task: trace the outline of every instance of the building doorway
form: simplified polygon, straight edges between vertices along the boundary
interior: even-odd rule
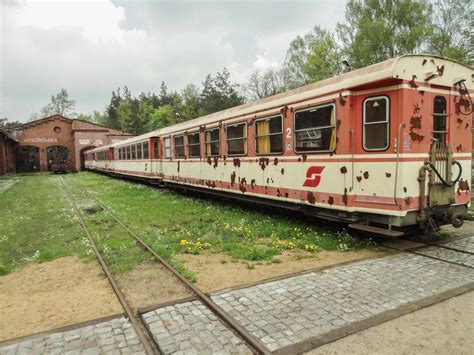
[[[17,173],[24,173],[40,171],[40,165],[39,148],[32,146],[22,146],[17,149],[16,159]]]
[[[64,164],[68,163],[69,159],[69,151],[67,147],[61,146],[51,146],[47,148],[47,155],[48,171],[52,171],[52,165],[55,164]]]

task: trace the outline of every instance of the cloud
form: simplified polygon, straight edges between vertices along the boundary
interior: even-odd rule
[[[315,23],[332,29],[344,10],[344,0],[312,2],[226,1],[215,2],[167,1],[142,2],[97,0],[93,1],[27,1],[1,3],[0,8],[0,116],[23,121],[47,103],[51,95],[65,87],[76,102],[76,112],[89,112],[93,110],[103,110],[113,89],[127,84],[135,95],[142,91],[157,91],[163,79],[171,89],[179,90],[192,81],[200,85],[207,73],[215,73],[228,66],[233,80],[244,82],[253,70],[279,66],[282,62],[289,43],[296,35],[307,33]]]

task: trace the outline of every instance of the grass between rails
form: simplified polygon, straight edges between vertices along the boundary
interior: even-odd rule
[[[189,279],[194,280],[193,274],[187,271],[173,256],[179,253],[188,253],[197,254],[205,251],[213,253],[224,253],[236,259],[255,261],[269,260],[279,262],[275,257],[285,250],[302,250],[311,255],[321,250],[332,250],[345,251],[372,247],[376,244],[368,239],[359,239],[351,236],[345,232],[330,233],[302,220],[235,207],[236,203],[231,204],[190,197],[166,190],[161,190],[89,173],[81,173],[67,177],[76,187],[75,196],[79,196],[81,189],[85,189],[97,197],[135,231],[161,255],[170,262]],[[98,220],[91,219],[93,231],[97,234],[108,235],[102,228],[108,223],[101,212],[93,214]],[[109,256],[119,254],[117,248],[127,249],[129,241],[116,241],[111,240],[104,245],[110,246]],[[126,271],[134,263],[117,257],[116,271]],[[118,239],[114,231],[113,238]]]
[[[62,256],[77,255],[88,260],[92,260],[87,242],[73,212],[70,208],[59,187],[57,177],[49,174],[14,175],[18,181],[6,190],[0,192],[0,275],[6,274],[14,268],[35,261],[39,262],[48,261]],[[13,177],[4,177],[0,180],[4,182]]]

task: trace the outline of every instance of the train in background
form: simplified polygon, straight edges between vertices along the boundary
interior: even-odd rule
[[[170,185],[298,211],[318,217],[347,223],[351,228],[391,236],[399,236],[409,229],[433,230],[444,224],[461,225],[470,205],[472,103],[474,88],[474,69],[448,59],[429,55],[405,55],[267,98],[181,123],[113,144],[93,149],[86,153],[85,164],[88,170],[149,180],[157,184]]]

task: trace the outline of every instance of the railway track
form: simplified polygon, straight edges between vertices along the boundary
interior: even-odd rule
[[[429,258],[467,268],[474,269],[474,252],[471,250],[467,250],[452,244],[452,240],[447,241],[433,242],[426,241],[415,239],[402,239],[397,242],[379,243],[379,245],[398,252],[405,252]],[[462,237],[454,240],[456,241],[473,238],[473,237]]]
[[[270,352],[260,341],[256,339],[231,317],[207,295],[181,275],[178,271],[151,248],[143,239],[118,217],[100,200],[85,189],[81,187],[80,191],[83,195],[92,200],[96,203],[119,225],[147,252],[170,272],[206,306],[217,318],[242,339],[253,352],[259,354],[270,354]],[[97,247],[73,196],[66,186],[74,186],[75,184],[71,179],[67,179],[67,185],[62,177],[60,177],[61,183],[85,233],[90,242],[94,252],[112,287],[142,343],[147,354],[153,354],[162,353],[160,346],[154,339],[150,331],[138,312],[134,312],[113,276],[109,266]]]

